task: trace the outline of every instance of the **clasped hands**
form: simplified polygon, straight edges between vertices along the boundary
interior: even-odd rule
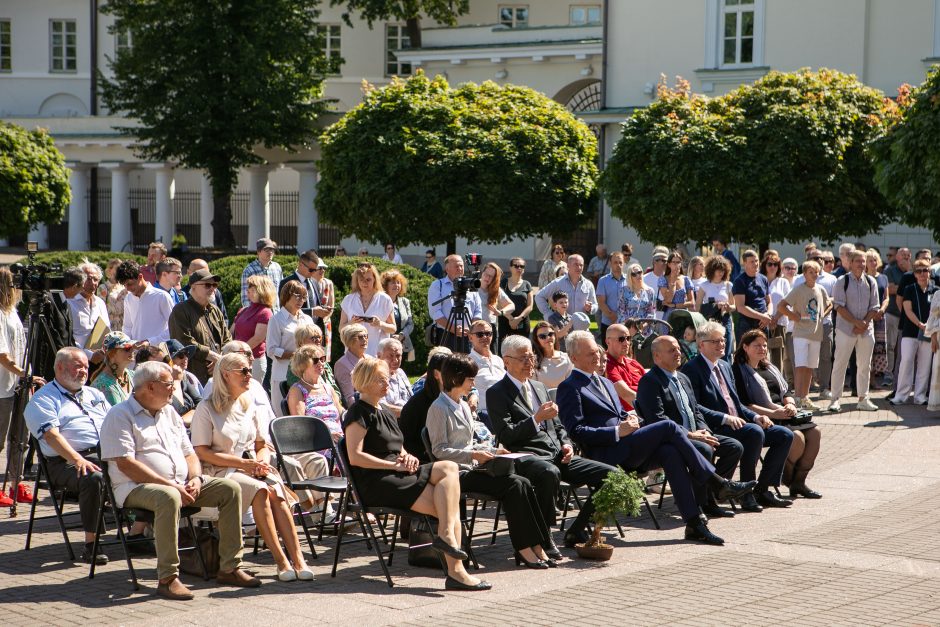
[[[405,452],[401,452],[396,458],[395,467],[395,471],[410,474],[412,474],[416,472],[420,464],[419,460],[414,456]]]
[[[746,422],[743,418],[728,415],[725,419],[724,424],[733,430],[737,430],[745,426]],[[773,421],[765,415],[758,414],[753,422],[764,429],[768,429],[774,425]]]
[[[635,413],[629,413],[626,419],[622,420],[619,424],[617,433],[621,438],[629,435],[640,428],[639,419]]]

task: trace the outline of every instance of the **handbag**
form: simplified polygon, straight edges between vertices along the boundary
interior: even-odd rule
[[[178,547],[196,547],[192,550],[183,549],[179,553],[179,568],[182,572],[196,576],[204,576],[203,569],[196,551],[201,553],[205,564],[208,577],[215,577],[218,572],[220,563],[219,548],[219,539],[216,531],[203,527],[195,527],[196,536],[194,540],[188,527],[179,528]]]

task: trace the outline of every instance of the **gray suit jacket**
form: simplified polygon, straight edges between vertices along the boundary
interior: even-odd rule
[[[455,411],[443,393],[434,401],[428,411],[426,427],[427,427],[433,455],[436,459],[456,462],[464,469],[469,469],[473,466],[472,452],[476,450],[492,450],[488,444],[474,442],[474,434],[475,430],[469,408],[463,400],[461,405],[465,411],[459,414]]]

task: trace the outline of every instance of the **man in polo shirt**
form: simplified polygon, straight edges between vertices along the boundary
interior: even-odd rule
[[[568,257],[567,264],[567,274],[559,277],[550,282],[537,293],[535,299],[537,306],[542,313],[544,319],[548,319],[552,311],[548,300],[557,292],[562,290],[568,297],[570,312],[582,312],[592,317],[598,310],[597,299],[594,285],[583,276],[584,262],[582,255],[573,254]]]
[[[247,293],[247,278],[254,275],[264,275],[271,279],[274,286],[279,287],[283,279],[282,267],[273,259],[278,247],[274,241],[266,237],[262,237],[256,241],[256,250],[257,258],[249,263],[243,272],[241,279],[241,306],[246,308],[249,304]],[[276,302],[272,309],[276,312],[280,305]]]
[[[170,340],[168,321],[174,306],[172,298],[168,292],[150,285],[144,278],[139,265],[134,260],[128,260],[121,263],[115,271],[115,279],[127,289],[128,293],[124,300],[123,332],[136,342],[145,342],[154,345]]]
[[[146,362],[135,369],[133,396],[109,410],[101,431],[101,452],[104,459],[111,462],[108,468],[118,506],[147,509],[154,513],[153,525],[159,583],[156,594],[170,600],[190,600],[194,594],[179,581],[178,531],[181,506],[214,507],[218,509],[219,551],[220,560],[217,583],[243,587],[259,587],[261,581],[240,569],[243,546],[241,527],[241,490],[236,482],[226,478],[207,477],[201,474],[201,466],[187,435],[183,421],[170,404],[174,389],[172,368],[163,362]]]
[[[431,319],[436,323],[435,334],[433,338],[434,344],[447,346],[456,352],[469,353],[469,347],[467,338],[470,329],[469,325],[474,321],[482,319],[482,307],[478,292],[472,289],[468,290],[465,299],[469,320],[457,321],[456,328],[448,328],[448,319],[453,306],[453,299],[447,297],[453,293],[455,281],[464,274],[464,262],[461,256],[455,254],[446,256],[444,265],[445,277],[433,281],[428,291],[428,308]]]
[[[98,565],[107,564],[107,556],[101,553],[93,557],[92,553],[104,484],[97,449],[100,429],[106,414],[110,407],[101,391],[84,385],[88,375],[88,361],[83,351],[76,347],[64,347],[57,352],[54,363],[55,379],[36,392],[25,408],[24,419],[31,434],[36,438],[47,461],[50,483],[56,487],[61,487],[78,496],[81,522],[85,535],[85,544],[81,559],[89,564],[93,558]]]
[[[618,316],[617,312],[621,293],[627,281],[627,277],[623,272],[625,261],[623,253],[616,252],[609,255],[610,272],[600,278],[597,285],[596,294],[600,315],[599,336],[606,348],[606,336],[607,328],[616,322]]]

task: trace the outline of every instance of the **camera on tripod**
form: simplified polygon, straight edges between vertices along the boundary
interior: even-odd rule
[[[62,276],[62,265],[57,263],[51,264],[35,263],[35,258],[38,248],[37,242],[29,241],[26,245],[26,251],[28,259],[27,264],[16,263],[10,266],[10,270],[13,275],[14,286],[25,293],[42,292],[53,290],[61,290],[65,281]],[[57,274],[60,276],[50,276],[50,274]]]
[[[453,285],[453,294],[455,301],[464,302],[469,290],[474,290],[479,289],[481,285],[480,276],[481,272],[479,268],[483,261],[482,255],[478,253],[469,253],[464,257],[469,266],[473,266],[472,270],[454,280]]]

